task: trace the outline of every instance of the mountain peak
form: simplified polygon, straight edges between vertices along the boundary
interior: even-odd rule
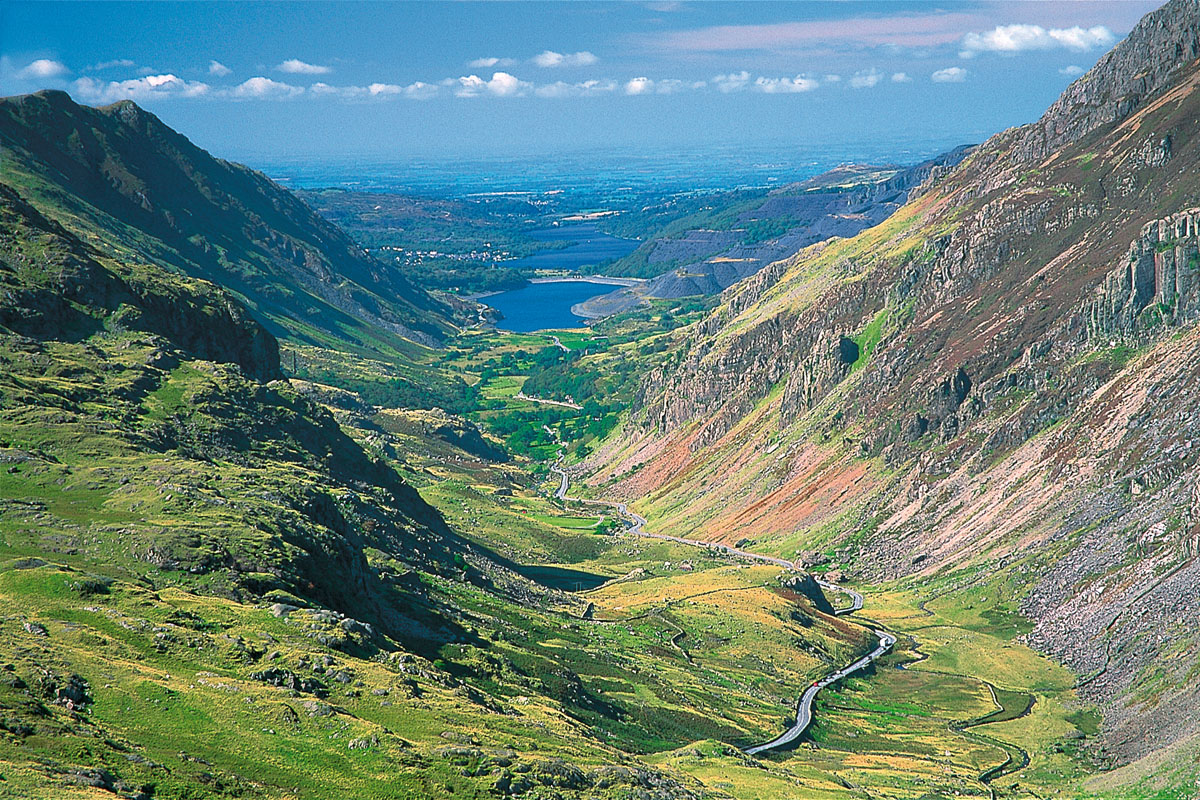
[[[1171,83],[1177,70],[1200,57],[1200,0],[1173,0],[1143,17],[1125,39],[1100,59],[1094,67],[1069,86],[1037,122],[1024,128],[1014,151],[1022,161],[1037,160],[1060,148],[1077,140],[1098,127],[1123,119],[1141,106],[1145,99]]]

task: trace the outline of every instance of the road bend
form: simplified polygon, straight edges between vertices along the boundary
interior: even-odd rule
[[[787,747],[799,739],[812,722],[813,704],[820,691],[854,673],[867,668],[892,648],[897,640],[893,633],[873,628],[878,643],[874,650],[852,663],[837,670],[808,686],[797,702],[796,720],[783,734],[768,742],[748,748],[744,751],[751,756]],[[590,505],[599,505],[616,509],[619,514],[632,522],[627,531],[641,537],[674,542],[748,560],[777,565],[789,570],[800,571],[794,562],[722,544],[647,532],[645,528],[647,520],[635,512],[630,511],[624,502],[597,500],[569,497],[569,474],[561,467],[562,455],[551,468],[551,472],[559,476],[560,482],[554,495],[556,499]],[[834,611],[840,617],[863,609],[864,598],[860,592],[823,580],[817,580],[818,585],[825,589],[845,594],[851,599],[851,606]]]

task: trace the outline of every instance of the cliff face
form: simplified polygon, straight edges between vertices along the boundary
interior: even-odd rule
[[[1120,264],[1105,278],[1088,310],[1087,318],[1089,333],[1096,338],[1109,334],[1133,337],[1156,330],[1163,325],[1182,325],[1195,322],[1200,314],[1200,209],[1191,209],[1148,223],[1130,246],[1126,263]]]
[[[297,321],[333,332],[365,322],[421,343],[433,343],[451,329],[450,310],[362,251],[343,231],[323,219],[290,193],[252,169],[214,158],[129,100],[102,108],[81,107],[62,92],[49,91],[0,100],[0,179],[22,187],[26,200],[65,224],[101,238],[107,246],[136,259],[147,259],[223,286],[239,294],[266,321],[289,331]]]
[[[1200,75],[1195,42],[1200,5],[1176,1],[1151,15],[1035,124],[994,136],[949,174],[939,175],[887,221],[848,240],[815,245],[729,289],[712,315],[694,327],[680,353],[647,378],[625,438],[593,457],[594,473],[679,534],[734,541],[744,536],[814,546],[805,537],[841,532],[834,549],[864,578],[879,579],[985,565],[1023,587],[1025,610],[1037,625],[1029,641],[1064,660],[1087,679],[1083,691],[1104,705],[1110,756],[1125,761],[1200,730],[1197,718],[1166,724],[1173,703],[1189,703],[1200,688],[1195,676],[1179,670],[1152,692],[1146,677],[1166,649],[1200,656],[1200,635],[1163,636],[1156,626],[1200,606],[1194,466],[1200,443],[1193,351],[1197,340],[1196,207],[1200,200]]]

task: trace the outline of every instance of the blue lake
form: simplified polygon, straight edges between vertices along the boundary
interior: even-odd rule
[[[576,223],[529,232],[532,239],[548,242],[573,241],[569,247],[545,251],[516,260],[505,262],[503,266],[515,268],[577,270],[587,267],[592,267],[624,257],[635,250],[641,244],[637,240],[615,237],[598,230],[594,223]]]
[[[555,281],[544,283],[533,283],[519,289],[508,291],[482,298],[482,302],[501,312],[505,317],[496,324],[499,328],[515,332],[528,332],[546,329],[579,327],[584,319],[570,312],[572,306],[590,298],[617,290],[619,286],[582,281]]]

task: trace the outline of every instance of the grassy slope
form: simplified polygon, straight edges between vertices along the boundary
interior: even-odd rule
[[[0,594],[14,611],[0,626],[7,662],[0,688],[0,768],[6,792],[21,796],[151,792],[156,797],[220,796],[323,797],[331,793],[385,797],[486,795],[497,781],[619,794],[634,784],[660,785],[669,796],[683,796],[678,783],[629,759],[710,736],[744,744],[767,737],[780,723],[777,675],[796,685],[823,669],[821,659],[794,653],[797,640],[841,662],[862,646],[857,637],[769,592],[774,571],[748,572],[696,558],[701,584],[761,597],[737,617],[765,639],[755,658],[710,633],[711,607],[670,608],[660,598],[684,573],[664,566],[693,556],[666,545],[645,546],[574,527],[579,521],[529,490],[522,470],[490,462],[427,435],[425,417],[401,425],[405,412],[322,410],[285,382],[255,383],[227,364],[196,359],[159,334],[122,327],[129,311],[76,303],[91,324],[67,341],[53,324],[0,338],[0,439],[6,469],[0,474]],[[583,602],[519,578],[523,568],[548,564],[617,575],[638,565],[654,577],[595,597],[600,623],[580,621]],[[27,254],[93,257],[63,230],[5,239],[6,279],[61,295],[68,272],[25,270]],[[451,527],[418,499],[401,474],[442,508]],[[173,313],[203,321],[203,310],[175,303]],[[165,287],[184,280],[156,272]],[[681,630],[696,642],[680,646]]]
[[[598,492],[628,497],[659,532],[734,542],[745,537],[759,550],[790,556],[815,549],[832,560],[831,569],[851,568],[876,575],[916,569],[895,559],[930,558],[919,577],[902,585],[910,591],[955,565],[992,565],[1042,545],[1043,562],[998,567],[983,596],[974,588],[952,588],[942,602],[945,628],[916,632],[918,643],[937,644],[943,668],[1034,694],[1040,699],[1031,716],[974,730],[1001,731],[1038,756],[1024,778],[1131,798],[1186,794],[1196,769],[1184,766],[1195,740],[1101,780],[1081,781],[1095,750],[1074,759],[1092,711],[1079,711],[1065,675],[1041,686],[1034,681],[1051,662],[1009,662],[1019,627],[998,636],[972,607],[1002,591],[1009,610],[1035,599],[1036,578],[1099,524],[1115,542],[1130,541],[1160,515],[1174,534],[1148,552],[1130,545],[1103,566],[1107,574],[1079,574],[1076,588],[1146,580],[1187,565],[1186,503],[1171,507],[1172,477],[1156,479],[1154,506],[1131,503],[1121,481],[1139,458],[1152,459],[1179,430],[1154,441],[1120,420],[1194,420],[1182,353],[1195,346],[1197,328],[1161,329],[1134,343],[1090,340],[1067,326],[1099,279],[1118,263],[1143,222],[1195,205],[1195,72],[1191,67],[1180,76],[1180,89],[1157,99],[1124,124],[1103,129],[1038,165],[1008,175],[988,169],[1005,158],[1013,136],[1003,136],[953,176],[881,225],[850,240],[812,248],[794,259],[778,279],[732,291],[705,330],[695,366],[740,364],[735,354],[760,331],[818,325],[851,338],[860,346],[860,360],[810,408],[785,408],[786,375],[756,393],[753,409],[739,413],[718,440],[699,448],[695,437],[720,410],[712,407],[664,437],[632,425],[596,460]],[[986,409],[966,435],[941,442],[937,431],[907,447],[897,435],[916,413],[927,413],[928,390],[962,364],[974,379],[1046,372],[1045,387],[984,394]],[[1014,255],[972,276],[951,261],[905,303],[902,285],[937,257],[928,247],[972,223],[986,253],[988,228],[1033,213],[1048,220],[1044,230],[1009,242]],[[1186,689],[1196,672],[1171,666],[1142,672],[1113,704],[1158,711],[1172,690]],[[1173,161],[1160,170],[1140,166],[1135,150],[1159,143],[1166,131],[1171,135]],[[1028,349],[1043,339],[1053,339],[1056,355],[1032,365]],[[1174,634],[1171,653],[1195,653],[1195,632]],[[686,392],[698,375],[684,371],[663,393]],[[1087,508],[1108,508],[1109,519],[1077,518]],[[1071,213],[1094,203],[1103,221]],[[1120,184],[1122,191],[1100,198],[1096,189]],[[972,182],[982,174],[992,182],[985,191]],[[986,224],[972,217],[982,207],[990,211]],[[941,294],[944,283],[963,292]]]

